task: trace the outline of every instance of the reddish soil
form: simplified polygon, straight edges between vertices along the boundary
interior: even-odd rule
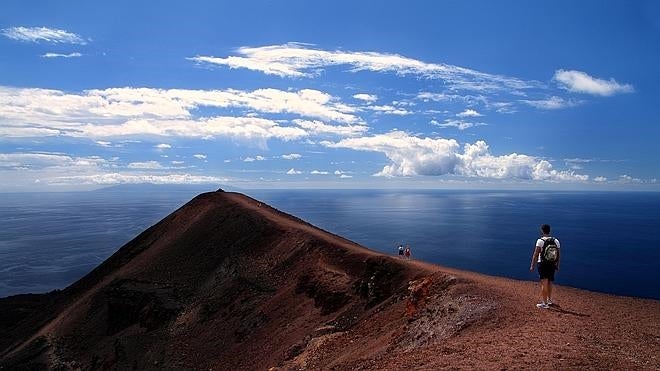
[[[548,310],[536,309],[537,284],[489,276],[379,254],[243,195],[219,191],[201,195],[135,238],[84,278],[64,290],[42,295],[20,295],[0,300],[0,369],[211,369],[216,370],[321,369],[529,369],[660,369],[660,301],[615,296],[556,286],[557,305]]]

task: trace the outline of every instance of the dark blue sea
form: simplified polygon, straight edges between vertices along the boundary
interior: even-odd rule
[[[562,264],[556,278],[558,284],[623,295],[660,299],[660,240],[657,233],[660,223],[660,193],[640,192],[459,191],[429,190],[251,190],[245,193],[329,231],[381,252],[394,254],[398,243],[410,244],[414,258],[452,267],[524,280],[536,280],[537,276],[528,270],[540,223],[552,224],[553,235],[561,240]],[[148,191],[121,190],[92,192],[0,194],[0,297],[27,292],[37,293],[65,287],[84,275],[128,241],[191,199],[199,190],[152,189]]]

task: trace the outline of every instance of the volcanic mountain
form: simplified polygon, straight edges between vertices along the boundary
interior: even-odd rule
[[[196,369],[233,370],[304,369],[579,368],[660,369],[660,302],[652,300],[612,296],[559,286],[556,297],[559,304],[546,311],[535,307],[536,283],[481,275],[380,254],[316,227],[244,195],[220,191],[200,195],[132,240],[86,276],[64,290],[38,295],[18,295],[0,300],[0,369]]]

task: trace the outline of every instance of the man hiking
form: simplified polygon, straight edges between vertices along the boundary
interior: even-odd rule
[[[558,239],[550,236],[550,225],[544,223],[541,227],[542,236],[536,242],[535,248],[530,266],[530,272],[533,272],[535,263],[537,265],[540,278],[540,290],[541,302],[536,305],[538,308],[547,309],[553,304],[552,299],[552,282],[554,281],[555,271],[559,270],[560,254],[560,243]]]

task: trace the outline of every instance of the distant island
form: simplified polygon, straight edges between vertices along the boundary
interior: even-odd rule
[[[536,309],[536,283],[489,276],[381,254],[323,230],[242,194],[220,190],[200,195],[133,239],[91,272],[67,288],[44,294],[18,295],[0,299],[0,370],[29,369],[215,369],[289,370],[294,369],[425,369],[456,368],[475,369],[534,368],[660,369],[660,301],[603,294],[559,286],[557,305],[548,310]]]

